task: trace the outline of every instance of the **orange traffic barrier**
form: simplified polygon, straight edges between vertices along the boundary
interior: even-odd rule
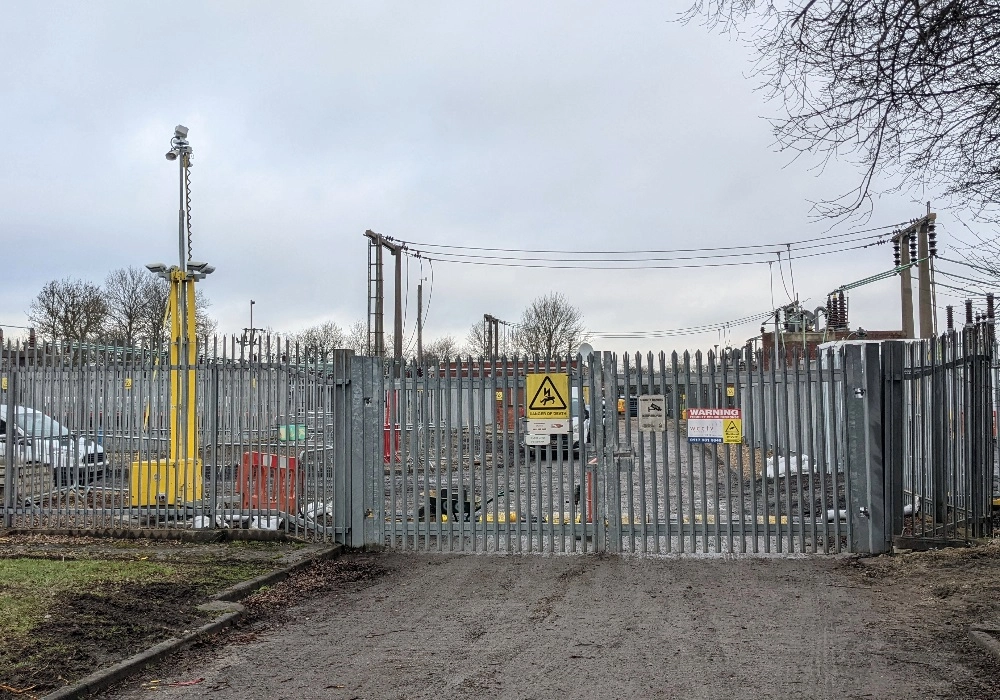
[[[298,496],[304,489],[297,473],[297,458],[258,452],[248,452],[243,454],[238,484],[238,488],[242,497],[242,508],[247,509],[259,509],[276,510],[280,512],[296,512]]]

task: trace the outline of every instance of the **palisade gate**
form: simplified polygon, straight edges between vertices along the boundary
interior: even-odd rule
[[[981,323],[930,341],[832,343],[808,358],[795,346],[767,355],[740,348],[717,353],[571,356],[554,359],[460,359],[423,367],[338,352],[320,353],[268,339],[252,354],[232,338],[200,343],[194,361],[179,367],[195,376],[196,455],[170,455],[172,394],[168,353],[130,348],[53,345],[4,351],[0,358],[0,437],[3,495],[1,524],[7,529],[259,529],[298,538],[409,551],[688,554],[884,552],[900,541],[907,546],[972,541],[990,534],[992,500],[996,498],[995,345],[992,323]]]
[[[996,477],[996,438],[993,426],[995,345],[991,325],[981,324],[933,341],[830,344],[809,360],[795,346],[769,357],[740,350],[704,354],[568,357],[546,363],[528,360],[456,361],[425,369],[404,365],[400,378],[386,381],[385,510],[379,513],[388,546],[405,550],[494,552],[765,553],[885,552],[900,538],[908,544],[968,541],[989,535]],[[541,376],[564,388],[556,403],[568,407],[546,426],[531,416]]]

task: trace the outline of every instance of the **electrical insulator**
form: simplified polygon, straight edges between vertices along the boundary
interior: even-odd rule
[[[908,236],[909,244],[910,258],[911,262],[917,261],[917,241],[915,236]]]
[[[986,315],[989,320],[993,320],[995,317],[995,313],[994,296],[992,292],[986,294],[987,308]]]
[[[928,246],[929,254],[932,258],[937,256],[936,226],[933,222],[928,225]]]
[[[970,326],[973,322],[973,308],[971,300],[965,300],[965,306],[966,324]]]
[[[901,258],[900,243],[898,239],[893,241],[894,245],[893,254],[894,266],[898,268],[901,264]]]
[[[947,330],[951,331],[954,330],[954,307],[949,304],[946,308],[946,324]]]

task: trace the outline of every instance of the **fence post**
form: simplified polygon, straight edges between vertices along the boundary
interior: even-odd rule
[[[324,498],[329,497],[332,504],[334,540],[350,546],[350,517],[353,451],[351,447],[351,433],[355,411],[351,368],[353,352],[346,350],[334,350],[331,359],[333,366],[333,389],[332,404],[333,408],[332,435],[330,435],[330,449],[333,459],[324,459],[322,481]],[[332,465],[332,474],[326,470]],[[332,484],[325,481],[332,477]]]
[[[211,447],[210,453],[211,457],[210,480],[208,487],[209,509],[209,529],[215,529],[217,525],[216,521],[218,514],[217,488],[220,475],[220,468],[218,456],[219,430],[219,368],[217,362],[213,361],[210,374],[211,390],[208,404],[209,408]]]
[[[18,375],[16,365],[9,364],[9,376],[6,391],[6,415],[4,440],[5,444],[5,464],[3,510],[3,526],[7,529],[11,528],[13,523],[13,512],[14,496],[13,492],[16,481],[15,477],[16,449],[14,442],[14,409]]]
[[[889,540],[903,531],[903,482],[905,429],[906,425],[903,375],[905,346],[901,341],[887,341],[882,343],[882,401],[884,472],[885,478],[885,519],[886,535]]]
[[[989,385],[989,373],[991,364],[988,347],[986,342],[987,328],[985,324],[980,324],[972,328],[970,373],[972,402],[970,416],[972,428],[969,433],[971,458],[970,464],[971,480],[968,499],[969,516],[971,523],[971,537],[982,537],[988,533],[991,513],[991,470],[987,470],[987,453],[992,453],[992,409],[990,402],[992,392]]]
[[[376,390],[376,371],[382,372],[379,358],[353,357],[350,363],[350,429],[351,433],[346,439],[350,447],[348,512],[345,519],[349,525],[349,534],[345,541],[349,547],[360,548],[379,543],[375,536],[374,509],[373,504],[375,493],[376,456],[378,452],[378,442],[382,429],[382,398]]]
[[[386,395],[385,384],[386,374],[374,358],[363,358],[363,382],[366,389],[365,396],[371,398],[365,401],[365,425],[363,455],[363,502],[361,512],[363,519],[363,541],[366,548],[380,547],[384,545],[385,509],[385,467],[383,445],[385,439]],[[400,360],[399,376],[405,376],[405,364]]]
[[[595,467],[596,488],[596,502],[592,518],[594,526],[594,552],[605,552],[608,548],[607,532],[608,514],[606,488],[610,469],[613,462],[610,453],[612,449],[608,439],[609,429],[606,423],[597,433],[595,456],[598,463]],[[608,380],[611,373],[611,363],[612,353],[603,351],[600,355],[600,371],[595,374],[596,389],[605,400],[611,399],[610,388],[614,383]],[[617,430],[617,415],[612,429]]]
[[[889,540],[886,533],[885,478],[882,448],[882,397],[881,393],[879,347],[877,343],[847,346],[844,357],[846,398],[845,403],[847,451],[847,467],[849,480],[848,515],[850,520],[851,550],[857,553],[879,554],[889,550]]]

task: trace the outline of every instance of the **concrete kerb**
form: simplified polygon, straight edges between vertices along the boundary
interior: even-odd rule
[[[245,614],[245,608],[238,601],[259,589],[280,582],[296,572],[318,562],[338,557],[344,549],[342,545],[334,545],[311,556],[294,562],[267,574],[237,584],[210,597],[208,603],[198,607],[203,610],[223,612],[221,616],[191,632],[180,637],[167,639],[139,653],[112,666],[99,670],[80,680],[43,696],[42,700],[75,700],[101,691],[174,653],[183,650],[203,638],[217,633],[232,625]]]
[[[990,626],[979,624],[970,626],[969,634],[972,640],[983,649],[1000,659],[1000,626]]]

